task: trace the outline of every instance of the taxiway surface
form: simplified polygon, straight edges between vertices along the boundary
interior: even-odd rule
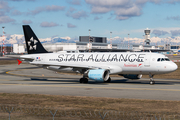
[[[27,64],[23,64],[19,66],[17,65],[0,65],[0,93],[16,93],[39,94],[44,94],[59,95],[82,96],[104,97],[119,98],[126,98],[141,99],[164,100],[175,100],[180,101],[180,80],[160,79],[155,79],[156,83],[155,85],[149,85],[149,79],[131,80],[125,79],[122,77],[112,77],[112,83],[100,83],[91,81],[87,84],[79,84],[79,78],[83,77],[78,75],[56,74],[55,72],[40,68]]]

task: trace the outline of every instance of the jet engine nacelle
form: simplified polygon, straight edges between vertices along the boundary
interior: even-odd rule
[[[88,74],[88,78],[96,81],[100,81],[103,82],[108,80],[109,78],[109,71],[104,69],[97,69],[93,70],[89,70],[87,76]]]
[[[124,77],[130,79],[141,79],[142,78],[142,74],[123,74]]]

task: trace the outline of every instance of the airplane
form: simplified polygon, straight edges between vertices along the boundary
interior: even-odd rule
[[[45,69],[62,72],[72,72],[84,74],[82,78],[79,79],[80,83],[88,83],[89,79],[100,82],[111,82],[111,80],[110,75],[115,74],[122,76],[129,79],[139,79],[144,75],[149,75],[150,79],[150,85],[156,84],[153,78],[154,75],[159,74],[169,73],[174,71],[178,68],[176,64],[168,59],[165,55],[157,53],[137,52],[96,52],[74,53],[61,52],[55,53],[51,53],[47,52],[29,25],[23,25],[23,29],[25,38],[26,45],[28,54],[20,56],[20,60],[24,61],[28,61],[30,64],[45,68]],[[22,62],[18,61],[20,65],[20,63]]]

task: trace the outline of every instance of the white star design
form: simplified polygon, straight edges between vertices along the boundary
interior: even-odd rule
[[[35,46],[38,41],[34,39],[34,45],[35,43]]]
[[[34,40],[32,36],[30,40],[32,43]]]
[[[29,40],[28,43],[29,47],[31,44],[31,42]]]
[[[36,50],[38,41],[36,40],[32,37],[31,38],[29,42],[28,40],[28,45],[30,46],[30,50],[34,50],[32,49]]]
[[[30,50],[33,50],[33,48],[34,47],[30,46]]]
[[[35,45],[32,47],[36,50],[37,45]]]

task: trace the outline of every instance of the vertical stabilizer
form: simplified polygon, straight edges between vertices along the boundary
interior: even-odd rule
[[[28,25],[23,25],[23,29],[26,43],[27,50],[28,54],[44,53],[48,53],[44,48],[37,37],[34,33],[30,26]]]

